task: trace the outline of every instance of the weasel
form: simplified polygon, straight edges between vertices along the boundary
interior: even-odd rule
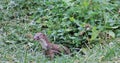
[[[36,33],[34,37],[34,40],[40,41],[39,42],[41,45],[43,50],[44,49],[45,50],[45,54],[51,58],[49,59],[53,59],[56,53],[57,54],[62,54],[60,53],[66,54],[70,54],[70,49],[69,49],[66,47],[62,45],[58,45],[50,42],[45,34],[44,34],[40,32],[38,33]]]

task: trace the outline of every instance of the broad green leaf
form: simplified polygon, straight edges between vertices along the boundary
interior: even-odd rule
[[[74,17],[70,17],[70,21],[74,21],[75,20]]]
[[[99,33],[99,29],[98,31],[97,28],[94,26],[92,29],[92,36],[90,40],[95,40]]]
[[[106,33],[108,34],[113,38],[115,38],[115,33],[111,30]]]

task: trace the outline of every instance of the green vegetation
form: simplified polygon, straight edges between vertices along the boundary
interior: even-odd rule
[[[5,62],[12,63],[16,62],[19,63],[69,63],[109,63],[120,62],[120,1],[118,0],[0,0],[0,63],[7,63]],[[73,55],[72,57],[68,55],[58,56],[53,60],[51,61],[46,58],[42,53],[40,44],[36,41],[34,41],[32,37],[33,37],[36,32],[42,32],[46,34],[53,43],[62,44],[68,47],[72,50]],[[75,48],[80,49],[77,53]]]

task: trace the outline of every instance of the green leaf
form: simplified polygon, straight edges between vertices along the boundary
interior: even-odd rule
[[[106,33],[108,34],[113,38],[115,38],[115,33],[111,30]]]
[[[70,21],[74,21],[75,20],[74,17],[70,17]]]
[[[92,36],[90,40],[95,40],[97,37],[99,33],[99,29],[98,31],[97,28],[94,26],[92,29]]]
[[[36,23],[40,23],[41,22],[41,18],[40,18],[36,20]]]

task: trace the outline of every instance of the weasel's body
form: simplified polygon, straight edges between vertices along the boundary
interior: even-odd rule
[[[69,54],[70,52],[70,50],[66,47],[62,45],[60,45],[54,44],[49,42],[46,36],[42,33],[36,33],[34,37],[34,39],[39,41],[42,47],[45,51],[45,54],[49,56],[51,59],[54,58],[55,53],[56,54],[64,53],[65,54]]]

